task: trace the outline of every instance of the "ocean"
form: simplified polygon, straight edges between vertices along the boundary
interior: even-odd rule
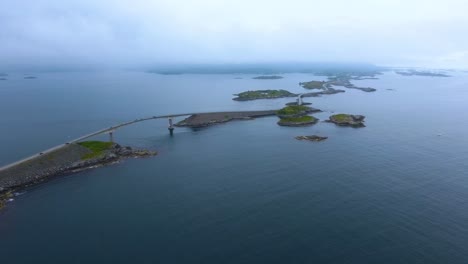
[[[173,137],[169,136],[166,120],[152,120],[117,130],[113,137],[119,144],[159,151],[156,157],[127,160],[117,164],[64,177],[28,189],[0,212],[0,258],[2,263],[334,263],[468,263],[468,257],[468,122],[468,73],[452,72],[453,77],[403,76],[388,71],[375,80],[351,81],[358,86],[373,87],[378,91],[370,93],[344,88],[345,93],[304,99],[324,112],[313,115],[323,121],[334,112],[366,115],[364,128],[339,127],[325,121],[309,127],[279,127],[277,116],[245,121],[236,121],[201,129],[176,128]],[[123,122],[150,116],[192,112],[259,110],[279,109],[296,98],[240,102],[232,100],[234,94],[247,90],[282,89],[297,93],[306,91],[297,83],[325,78],[308,74],[284,74],[284,80],[254,80],[252,74],[196,74],[164,75],[140,72],[110,72],[80,72],[36,73],[37,79],[23,79],[24,75],[12,73],[0,85],[0,166],[88,133]],[[294,137],[314,134],[329,137],[323,142],[298,141]],[[106,140],[106,135],[95,139]]]

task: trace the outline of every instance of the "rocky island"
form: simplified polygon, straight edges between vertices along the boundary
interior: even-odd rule
[[[300,82],[299,85],[306,89],[324,89],[327,87],[323,87],[327,85],[327,82],[323,81],[310,81],[308,82]]]
[[[312,116],[304,115],[306,116],[294,117],[284,117],[280,119],[277,123],[278,125],[283,126],[289,126],[294,127],[303,126],[307,126],[315,124],[318,122],[318,119]]]
[[[197,128],[210,126],[212,125],[224,123],[235,120],[250,120],[259,117],[271,116],[276,115],[277,110],[266,110],[262,111],[249,111],[227,112],[206,113],[202,114],[195,114],[175,124],[175,126],[180,127],[186,127]]]
[[[295,137],[295,139],[303,141],[302,140],[317,142],[322,141],[328,139],[328,137],[324,137],[316,135],[311,135],[309,136],[299,136]]]
[[[331,116],[330,116],[328,121],[327,122],[335,123],[337,125],[342,126],[361,127],[365,127],[364,122],[365,116],[361,115],[340,114],[336,114]]]
[[[321,110],[319,109],[314,108],[302,105],[297,105],[293,106],[288,106],[281,109],[276,112],[276,113],[280,118],[293,117],[298,117],[303,116],[307,114],[317,112],[321,112]]]
[[[123,147],[118,144],[110,142],[94,141],[84,141],[86,142],[72,143],[51,152],[40,155],[36,158],[25,161],[14,166],[0,171],[0,208],[20,190],[25,188],[54,178],[59,176],[66,175],[93,168],[115,163],[127,158],[136,158],[152,156],[158,154],[153,151],[132,149],[131,147]]]
[[[282,79],[285,77],[274,75],[265,75],[261,76],[254,77],[251,79],[266,80],[271,80]]]
[[[238,101],[244,101],[262,99],[272,99],[288,97],[295,97],[298,95],[285,90],[255,90],[253,91],[248,91],[237,94],[234,95],[238,97],[233,98],[233,100]]]

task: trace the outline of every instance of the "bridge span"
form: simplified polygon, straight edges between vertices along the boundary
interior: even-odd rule
[[[136,119],[132,121],[122,123],[90,133],[69,141],[63,144],[58,145],[23,159],[7,165],[0,167],[0,172],[7,169],[20,164],[41,156],[45,154],[50,153],[66,146],[72,143],[76,143],[95,136],[102,134],[108,133],[112,142],[113,140],[113,134],[117,129],[137,123],[146,121],[150,120],[161,119],[165,118],[169,119],[169,126],[168,128],[171,136],[174,128],[172,123],[172,119],[176,117],[189,116],[195,115],[210,114],[236,113],[255,112],[265,112],[263,111],[232,111],[228,112],[210,112],[188,113],[177,114],[154,116],[144,118]],[[272,110],[265,110],[268,111],[274,111]]]

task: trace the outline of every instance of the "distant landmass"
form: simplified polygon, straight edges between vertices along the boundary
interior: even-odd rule
[[[283,79],[283,77],[282,76],[274,75],[263,75],[261,76],[253,77],[253,79],[266,80],[272,80],[279,79]]]
[[[375,65],[363,63],[266,63],[264,64],[196,64],[174,65],[160,65],[154,66],[147,70],[148,72],[153,73],[172,75],[173,74],[251,74],[272,75],[286,73],[312,73],[325,76],[334,75],[341,72],[345,72],[355,76],[373,76],[380,73],[385,70],[389,70],[387,68],[381,67]]]
[[[451,77],[451,76],[444,73],[428,71],[409,70],[405,70],[407,71],[395,71],[397,74],[405,76],[422,76],[439,77]]]

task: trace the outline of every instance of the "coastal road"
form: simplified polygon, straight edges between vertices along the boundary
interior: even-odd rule
[[[155,116],[144,118],[137,119],[106,128],[100,130],[80,137],[59,145],[53,147],[23,159],[7,165],[0,167],[0,172],[20,164],[36,158],[42,155],[53,152],[66,146],[71,143],[75,143],[95,136],[113,131],[117,129],[137,123],[146,121],[150,120],[161,119],[165,118],[187,116],[205,114],[211,114],[234,113],[253,112],[251,113],[258,112],[264,112],[262,111],[239,111],[237,112],[210,112],[192,113],[188,113],[165,115]]]

